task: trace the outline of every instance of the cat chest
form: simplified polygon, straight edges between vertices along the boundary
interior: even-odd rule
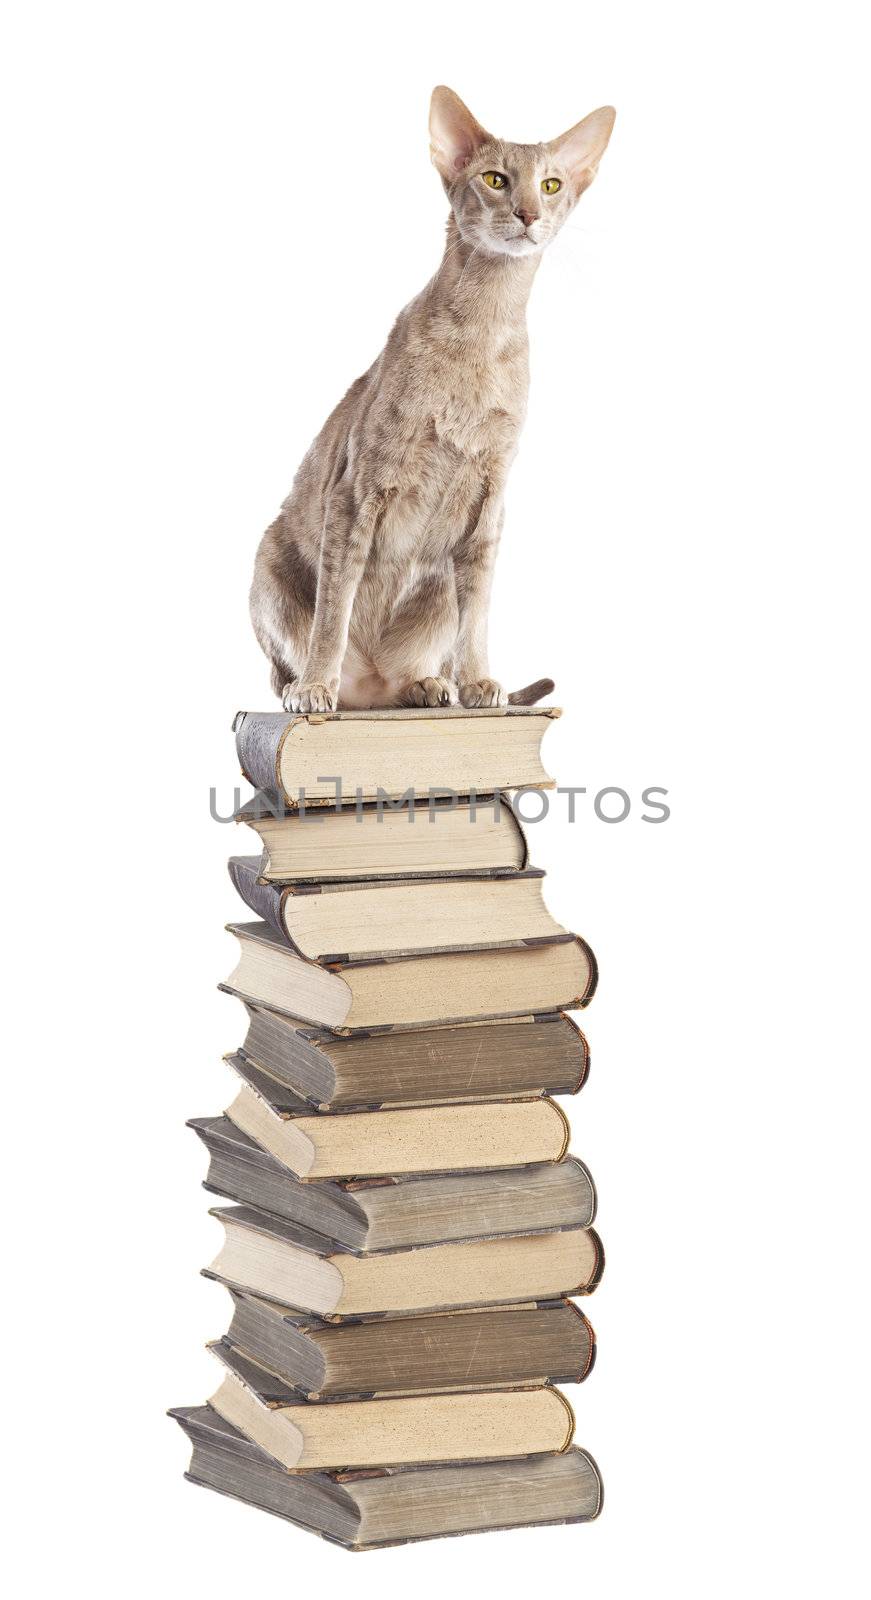
[[[399,437],[405,434],[403,455],[411,470],[433,485],[447,485],[452,479],[478,475],[490,475],[499,462],[510,459],[516,448],[523,418],[517,395],[496,387],[463,390],[462,386],[439,389],[433,384],[426,396],[427,405],[403,419],[405,426],[400,425]]]
[[[491,396],[486,404],[470,405],[468,397],[458,394],[445,398],[431,409],[427,427],[430,456],[441,459],[441,464],[448,470],[462,471],[466,465],[481,464],[512,451],[516,444],[522,420],[505,402],[508,396]]]
[[[451,337],[428,343],[407,365],[404,384],[392,386],[393,416],[400,436],[413,437],[418,447],[444,445],[471,460],[515,445],[524,418],[528,385],[528,367],[524,343],[516,337],[509,345],[495,337],[489,349]]]
[[[428,372],[425,386],[420,371],[408,392],[390,395],[390,403],[379,417],[380,474],[391,490],[391,504],[375,544],[396,559],[414,561],[420,551],[428,560],[448,553],[476,519],[487,492],[502,482],[515,452],[525,407],[525,383],[511,388],[500,375],[478,370],[455,370],[453,363],[444,363]]]
[[[492,361],[485,363],[466,363],[453,360],[444,363],[429,385],[429,423],[435,440],[470,458],[510,449],[516,444],[525,411],[527,387],[525,364],[517,361]]]
[[[452,559],[454,553],[478,522],[494,481],[480,459],[469,460],[445,446],[427,454],[414,472],[404,475],[376,532],[371,553],[374,566],[384,570],[390,569],[401,586],[415,581],[416,575]]]

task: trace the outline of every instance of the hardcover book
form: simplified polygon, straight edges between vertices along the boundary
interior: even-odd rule
[[[303,1400],[278,1378],[223,1340],[209,1346],[224,1368],[224,1380],[208,1404],[290,1472],[422,1463],[519,1457],[569,1448],[574,1430],[574,1414],[565,1396],[553,1386],[439,1393],[324,1402]]]
[[[545,1098],[482,1103],[476,1102],[321,1115],[277,1088],[274,1096],[264,1094],[262,1078],[256,1086],[245,1080],[226,1112],[227,1118],[298,1179],[370,1177],[505,1167],[547,1161],[558,1162],[566,1154],[570,1133],[567,1119],[555,1101]]]
[[[177,1408],[170,1412],[194,1447],[187,1476],[190,1481],[264,1509],[349,1550],[375,1549],[421,1539],[526,1526],[590,1521],[600,1513],[603,1495],[601,1476],[592,1456],[575,1446],[559,1454],[456,1466],[392,1468],[338,1473],[288,1473],[271,1457],[208,1406]]]
[[[312,1230],[353,1251],[368,1251],[478,1237],[590,1225],[595,1217],[596,1195],[590,1174],[577,1158],[510,1168],[442,1174],[438,1176],[394,1175],[383,1178],[301,1181],[225,1117],[191,1119],[189,1123],[209,1151],[210,1161],[205,1187],[232,1200],[255,1207]]]
[[[284,884],[374,879],[378,881],[423,877],[517,872],[528,866],[528,850],[524,831],[510,803],[499,797],[424,800],[400,809],[371,802],[337,809],[328,807],[286,810],[278,796],[261,793],[237,812],[237,821],[249,825],[259,836],[262,848],[258,877],[263,881]]]
[[[379,1313],[408,1313],[501,1303],[505,1304],[591,1293],[601,1278],[605,1260],[601,1242],[592,1227],[531,1234],[457,1241],[357,1255],[307,1229],[245,1205],[211,1210],[225,1230],[225,1243],[206,1273],[233,1288],[247,1290],[288,1307],[333,1320]]]
[[[227,925],[239,942],[239,962],[223,987],[244,1000],[342,1034],[386,1028],[409,1028],[585,1008],[594,994],[598,971],[592,951],[581,938],[504,948],[373,959],[340,960],[321,965],[294,954],[285,938],[264,922]]]
[[[275,791],[286,805],[335,803],[338,785],[344,801],[378,799],[379,795],[403,796],[410,790],[419,796],[442,790],[459,794],[482,793],[530,787],[550,788],[554,785],[541,764],[540,747],[544,733],[561,711],[553,707],[511,707],[470,710],[455,706],[432,712],[426,709],[394,709],[375,711],[341,711],[314,715],[239,712],[234,723],[237,753],[242,771],[257,790]]]
[[[232,883],[248,907],[283,937],[298,956],[327,965],[354,960],[482,949],[568,940],[572,937],[547,911],[542,898],[543,871],[529,868],[510,874],[368,882],[314,883],[279,886],[261,881],[259,857],[236,857],[228,863]]]
[[[226,1341],[283,1380],[288,1387],[307,1398],[321,1400],[446,1389],[487,1388],[556,1382],[580,1383],[587,1377],[595,1360],[595,1334],[579,1307],[569,1300],[533,1302],[517,1306],[447,1312],[413,1317],[386,1317],[331,1324],[295,1313],[257,1296],[231,1291],[234,1310]]]
[[[553,1013],[457,1026],[441,1026],[417,1031],[361,1032],[344,1038],[305,1025],[281,1014],[248,1004],[248,1031],[239,1053],[254,1070],[259,1067],[321,1111],[371,1109],[388,1105],[578,1093],[587,1078],[590,1058],[586,1038],[569,1016]]]

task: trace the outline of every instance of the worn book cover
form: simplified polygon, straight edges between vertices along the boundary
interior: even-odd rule
[[[383,1250],[366,1254],[355,1253],[303,1227],[246,1205],[214,1208],[211,1213],[224,1226],[224,1245],[205,1273],[232,1288],[247,1290],[288,1307],[335,1321],[371,1314],[402,1314],[589,1294],[598,1286],[604,1267],[604,1250],[593,1228],[575,1228]]]
[[[600,1514],[603,1499],[602,1478],[593,1457],[575,1445],[559,1454],[456,1466],[411,1466],[327,1473],[289,1474],[278,1462],[208,1406],[176,1408],[169,1413],[189,1438],[194,1450],[186,1476],[192,1482],[260,1507],[349,1550],[375,1549],[416,1540],[526,1526],[590,1521]]]
[[[246,1001],[345,1035],[387,1028],[418,1028],[584,1008],[594,996],[598,975],[594,953],[581,937],[515,944],[508,947],[315,961],[302,958],[291,949],[285,937],[266,922],[227,925],[240,944],[238,964],[222,987]]]
[[[394,1104],[522,1097],[532,1094],[577,1094],[589,1074],[590,1054],[587,1040],[574,1021],[563,1013],[543,1013],[504,1020],[396,1031],[360,1031],[348,1038],[300,1023],[277,1012],[247,1004],[248,1029],[239,1053],[253,1070],[263,1070],[321,1111],[371,1109]]]
[[[577,1157],[567,1156],[558,1161],[429,1175],[393,1174],[384,1177],[300,1180],[227,1117],[193,1118],[188,1123],[209,1151],[210,1161],[205,1186],[215,1192],[304,1226],[353,1250],[364,1251],[559,1228],[592,1225],[596,1210],[596,1192],[590,1172]]]
[[[576,1304],[566,1299],[402,1317],[363,1318],[335,1324],[300,1314],[255,1295],[230,1290],[234,1309],[226,1340],[306,1398],[321,1400],[389,1394],[584,1381],[594,1365],[596,1346],[592,1325]]]
[[[306,715],[278,712],[238,712],[234,725],[240,768],[255,788],[277,792],[286,805],[336,803],[337,792],[345,803],[378,798],[379,793],[394,796],[445,791],[461,794],[481,793],[531,787],[554,787],[541,762],[540,745],[549,724],[561,713],[556,707],[510,707],[470,710],[454,706],[434,712],[426,709],[343,711]]]

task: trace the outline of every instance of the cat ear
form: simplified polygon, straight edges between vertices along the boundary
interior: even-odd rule
[[[431,100],[429,125],[431,142],[431,159],[445,182],[452,182],[468,163],[476,150],[491,139],[491,135],[480,125],[457,95],[444,85],[434,88]]]
[[[589,186],[595,176],[600,161],[609,141],[617,113],[613,107],[607,106],[595,110],[572,128],[548,145],[548,149],[558,157],[568,170],[576,198]]]

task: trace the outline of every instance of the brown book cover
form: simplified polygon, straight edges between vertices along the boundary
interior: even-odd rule
[[[422,1315],[351,1320],[337,1325],[302,1315],[253,1295],[231,1291],[234,1313],[225,1339],[283,1381],[287,1387],[309,1399],[327,1401],[339,1396],[361,1398],[379,1394],[585,1381],[594,1364],[596,1349],[594,1330],[578,1306],[568,1299]]]
[[[374,1109],[387,1105],[520,1097],[536,1094],[577,1094],[589,1074],[590,1052],[585,1036],[570,1017],[557,1013],[419,1030],[359,1032],[346,1039],[248,1003],[248,1031],[238,1054],[253,1072],[262,1069],[322,1112]]]

